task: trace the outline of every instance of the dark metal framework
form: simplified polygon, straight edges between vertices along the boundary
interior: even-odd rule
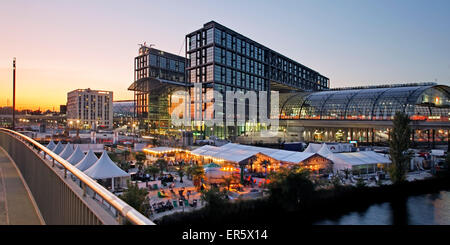
[[[401,111],[406,113],[411,116],[413,120],[426,120],[430,118],[433,120],[443,120],[447,121],[450,116],[450,87],[428,83],[426,84],[414,84],[398,86],[359,88],[343,90],[332,90],[319,92],[303,93],[292,93],[284,95],[280,110],[280,118],[287,119],[309,119],[332,120],[391,120],[397,111]]]

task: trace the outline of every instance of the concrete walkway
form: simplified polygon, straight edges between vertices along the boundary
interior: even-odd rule
[[[8,156],[4,149],[0,147],[0,225],[42,225],[40,217],[37,212],[33,201],[32,201],[27,189],[24,184],[20,175],[14,164]]]

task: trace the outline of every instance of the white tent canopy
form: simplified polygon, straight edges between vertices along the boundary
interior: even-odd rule
[[[128,173],[119,168],[109,157],[106,151],[104,150],[102,155],[94,165],[84,171],[85,174],[92,178],[97,180],[102,179],[111,179],[111,185],[113,192],[115,188],[114,180],[115,178],[119,178],[122,180],[123,177],[128,177],[132,176]],[[120,185],[122,184],[121,182]]]
[[[302,152],[306,152],[317,153],[324,147],[324,145],[329,149],[327,150],[333,153],[342,152],[350,152],[352,148],[352,144],[346,143],[327,143],[329,144],[323,143],[322,144],[316,143],[310,143],[307,148]]]
[[[53,150],[56,146],[56,145],[53,141],[52,139],[46,147],[50,150]]]
[[[104,179],[118,177],[128,177],[131,175],[130,174],[124,171],[117,166],[109,157],[106,151],[107,150],[104,150],[102,155],[94,165],[84,171],[85,174],[94,179]]]
[[[302,152],[295,152],[295,153],[284,159],[282,160],[286,162],[299,163],[315,155],[316,155],[316,153]]]
[[[227,161],[239,163],[244,161],[258,154],[262,154],[278,161],[286,162],[299,163],[316,154],[315,153],[299,152],[277,149],[268,148],[237,144],[232,143],[228,143],[228,144],[218,147],[206,145],[198,148],[190,153],[197,155],[220,159]]]
[[[76,146],[76,147],[72,154],[67,159],[67,161],[73,165],[74,165],[81,161],[85,156],[83,152],[81,150],[79,146]]]
[[[333,153],[330,157],[334,164],[333,166],[334,170],[352,169],[353,166],[367,165],[374,164],[390,164],[391,162],[388,156],[372,151],[359,151],[361,152],[341,153]]]
[[[80,170],[83,171],[89,168],[99,160],[92,150],[89,150],[87,154],[85,155],[83,159],[78,162],[75,166],[76,167]]]
[[[324,157],[327,157],[333,154],[334,153],[330,151],[327,145],[328,144],[323,143],[322,146],[317,153],[318,154]]]
[[[60,140],[53,150],[54,153],[57,154],[61,153],[64,149],[64,147],[61,142]]]
[[[321,144],[313,143],[309,143],[308,146],[303,152],[316,153],[320,150],[322,146]]]
[[[72,145],[69,143],[71,142],[67,143],[63,151],[60,153],[59,154],[61,157],[67,160],[72,154],[74,150],[73,145]]]

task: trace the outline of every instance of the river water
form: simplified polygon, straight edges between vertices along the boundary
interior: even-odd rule
[[[336,219],[327,219],[316,222],[315,225],[395,225],[399,224],[418,225],[450,225],[450,191],[441,191],[437,193],[427,194],[416,196],[412,196],[399,200],[371,205],[366,210],[359,212],[351,212],[343,215]]]

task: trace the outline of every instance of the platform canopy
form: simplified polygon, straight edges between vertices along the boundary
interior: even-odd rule
[[[330,156],[330,160],[332,160],[334,164],[334,170],[338,170],[351,169],[355,166],[367,165],[380,164],[389,164],[392,162],[387,155],[379,153],[372,151],[362,151],[358,152],[340,153],[335,153]]]
[[[100,157],[96,163],[89,168],[84,171],[85,174],[94,179],[105,179],[119,177],[127,177],[131,176],[130,174],[126,172],[121,169],[111,160],[106,151],[107,150],[104,150],[101,157]]]
[[[69,143],[71,142],[67,143],[63,151],[60,153],[59,154],[61,157],[67,160],[72,154],[74,150],[73,145],[72,145]]]
[[[76,167],[80,170],[83,171],[89,168],[95,163],[99,160],[92,150],[89,150],[82,160],[81,160],[74,166]]]
[[[59,141],[53,150],[54,153],[57,154],[61,153],[64,149],[64,147],[62,143],[60,142],[62,141]]]
[[[79,146],[77,145],[75,149],[71,155],[67,159],[67,161],[73,165],[75,165],[82,160],[85,156],[85,155],[81,150]]]

